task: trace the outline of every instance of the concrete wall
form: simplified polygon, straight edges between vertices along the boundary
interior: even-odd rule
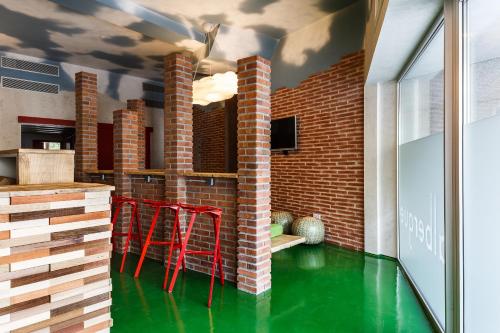
[[[81,71],[85,71],[98,74],[98,121],[104,123],[112,123],[112,112],[117,109],[126,108],[126,99],[143,98],[142,83],[148,80],[132,76],[118,74],[92,68],[65,63],[60,63],[60,77],[48,77],[44,75],[1,69],[0,74],[4,76],[9,76],[59,84],[60,88],[59,94],[44,93],[13,89],[0,87],[0,150],[21,147],[21,126],[18,122],[17,116],[27,116],[75,120],[74,73]],[[162,157],[158,158],[156,151],[162,151],[162,146],[157,147],[154,138],[163,127],[163,121],[152,121],[163,115],[156,115],[163,111],[158,109],[146,108],[146,126],[154,126],[152,145],[152,168],[163,167],[157,163],[162,162]],[[39,62],[43,60],[10,53],[0,53],[4,55]]]
[[[368,12],[364,42],[365,58],[365,65],[366,75],[368,74],[368,70],[370,67],[371,63],[377,44],[378,39],[382,26],[384,19],[385,13],[389,4],[389,0],[369,0],[368,5]]]
[[[397,87],[395,80],[384,83],[365,85],[364,138],[364,163],[365,167],[364,176],[365,182],[364,186],[365,224],[365,251],[373,254],[397,257],[397,212],[396,208],[397,178]]]
[[[275,90],[282,87],[294,87],[313,74],[327,69],[332,65],[339,62],[342,56],[356,52],[363,48],[367,4],[367,0],[357,0],[348,6],[295,32],[290,33],[280,40],[272,59],[272,89]]]

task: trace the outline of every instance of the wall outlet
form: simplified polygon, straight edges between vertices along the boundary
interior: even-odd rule
[[[319,213],[313,213],[313,217],[319,220],[321,220],[321,214]]]

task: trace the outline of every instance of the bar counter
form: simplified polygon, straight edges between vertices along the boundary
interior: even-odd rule
[[[0,332],[41,332],[70,331],[108,332],[112,324],[110,313],[111,299],[110,256],[111,246],[110,193],[115,187],[93,183],[65,183],[45,185],[20,185],[0,186]]]

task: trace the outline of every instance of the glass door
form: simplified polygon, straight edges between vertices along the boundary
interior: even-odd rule
[[[464,67],[463,144],[463,300],[463,324],[465,332],[500,332],[500,263],[498,247],[500,234],[500,0],[468,0],[465,5],[465,33],[463,41]]]
[[[427,39],[413,61],[399,81],[398,159],[398,250],[399,261],[431,313],[442,329],[445,325],[445,252],[444,225],[444,29],[442,19]]]

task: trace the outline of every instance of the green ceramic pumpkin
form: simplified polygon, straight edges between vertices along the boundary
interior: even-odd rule
[[[273,211],[271,214],[271,223],[276,224],[280,224],[283,228],[283,233],[286,234],[290,234],[291,232],[291,226],[293,222],[293,216],[291,213],[284,211]]]
[[[302,217],[297,219],[292,225],[292,233],[295,235],[305,237],[306,241],[305,244],[318,244],[324,241],[324,226],[321,220],[309,216],[307,217]]]

